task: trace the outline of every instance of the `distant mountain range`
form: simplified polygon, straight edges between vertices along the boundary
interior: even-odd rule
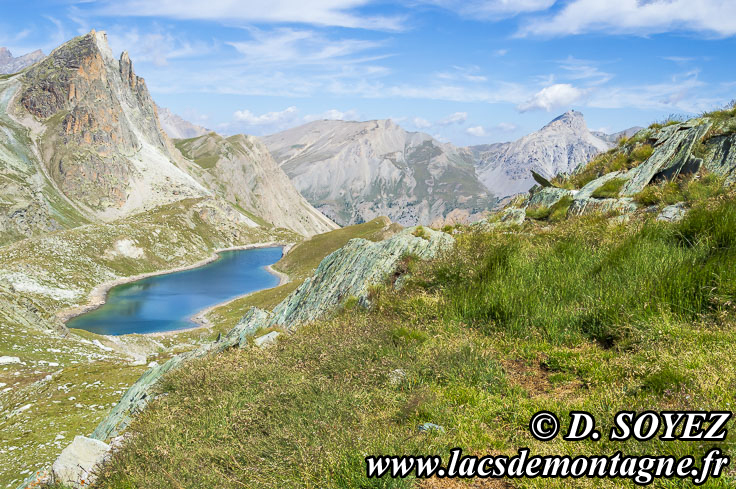
[[[9,74],[18,72],[27,67],[43,59],[45,55],[41,50],[37,50],[19,57],[13,57],[12,53],[5,47],[0,47],[0,74]]]
[[[199,125],[194,124],[171,112],[169,109],[156,105],[159,121],[162,127],[168,136],[173,139],[184,139],[202,136],[207,134],[211,131]]]
[[[305,198],[326,215],[341,225],[359,223],[384,215],[403,225],[442,223],[449,214],[470,220],[493,206],[496,200],[483,186],[476,176],[471,152],[446,143],[442,143],[423,133],[408,132],[390,120],[378,120],[363,122],[325,120],[313,122],[266,137],[264,141],[276,160]]]
[[[621,136],[629,136],[639,128],[633,128],[619,133],[590,132],[580,112],[568,111],[542,128],[516,141],[463,148],[440,142],[425,133],[409,132],[389,119],[363,122],[320,120],[262,138],[265,145],[251,136],[223,137],[154,104],[142,79],[134,74],[132,63],[125,52],[119,60],[113,58],[103,33],[94,32],[70,41],[45,58],[40,50],[15,59],[6,48],[0,48],[0,68],[12,72],[28,68],[22,77],[6,85],[13,93],[11,105],[17,102],[25,110],[13,116],[4,116],[29,129],[41,142],[34,155],[26,152],[29,162],[38,154],[43,161],[43,178],[20,177],[2,197],[24,208],[23,226],[63,227],[63,217],[78,223],[86,220],[111,220],[186,197],[220,197],[244,213],[251,222],[285,227],[308,236],[341,225],[365,222],[383,214],[404,225],[435,225],[476,220],[502,198],[526,191],[535,183],[531,174],[532,170],[548,178],[561,173],[570,173],[600,152],[611,148]],[[69,212],[54,212],[54,206],[67,206]],[[51,205],[38,202],[44,194]]]

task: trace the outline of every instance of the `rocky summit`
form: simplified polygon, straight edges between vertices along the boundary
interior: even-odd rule
[[[263,138],[275,158],[305,198],[322,212],[340,225],[359,223],[384,215],[403,225],[429,224],[457,210],[469,221],[492,206],[497,199],[477,180],[471,154],[450,144],[441,143],[424,133],[408,132],[390,120],[355,122],[325,120],[313,122]]]
[[[18,88],[16,118],[29,128],[39,141],[38,151],[43,161],[44,171],[58,189],[83,212],[104,220],[110,220],[188,196],[194,197],[208,195],[207,191],[187,173],[173,164],[170,144],[158,121],[155,108],[144,80],[135,74],[131,60],[126,51],[116,60],[108,46],[105,33],[92,31],[57,48],[45,59],[24,73]]]
[[[597,136],[590,132],[581,113],[576,111],[569,111],[555,119],[541,129],[513,142],[469,147],[476,159],[478,177],[490,192],[499,197],[503,197],[525,192],[531,188],[535,183],[531,173],[532,170],[547,178],[551,178],[557,175],[570,173],[599,153],[612,147],[612,143]]]

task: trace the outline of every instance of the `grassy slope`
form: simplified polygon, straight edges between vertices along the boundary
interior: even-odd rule
[[[374,241],[378,241],[384,238],[387,234],[396,230],[396,224],[387,229],[389,221],[384,218],[377,218],[366,223],[346,227],[315,236],[308,240],[300,243],[294,247],[277,263],[273,267],[277,270],[288,275],[290,280],[288,283],[275,288],[257,292],[231,302],[212,310],[207,316],[210,323],[217,325],[217,329],[228,330],[232,328],[242,316],[244,311],[253,306],[271,309],[302,283],[312,272],[324,257],[341,247],[353,238],[362,238]]]
[[[459,234],[457,250],[433,264],[410,264],[415,276],[401,292],[386,290],[378,295],[376,308],[369,312],[349,309],[334,319],[309,326],[271,350],[238,350],[204,361],[169,379],[165,387],[169,395],[141,417],[131,430],[139,435],[113,460],[100,487],[283,487],[413,487],[417,480],[365,480],[363,458],[367,454],[445,454],[455,445],[475,454],[514,453],[519,447],[530,447],[534,453],[610,453],[703,454],[711,445],[651,442],[538,442],[528,434],[528,420],[535,411],[546,409],[562,415],[571,410],[590,410],[607,429],[618,410],[733,409],[730,386],[736,385],[735,347],[736,337],[736,197],[733,193],[698,204],[680,224],[659,223],[644,214],[626,227],[599,217],[573,218],[550,228],[528,223],[521,231]],[[522,487],[569,487],[569,481],[529,480],[511,484]],[[446,428],[445,434],[418,434],[416,425],[425,422],[436,423]],[[631,483],[581,480],[574,487],[617,487]],[[397,368],[406,372],[406,378],[392,385],[389,374]],[[734,482],[733,473],[709,486],[722,488]],[[661,481],[661,487],[687,487],[674,481]],[[734,436],[729,436],[724,451],[730,450]]]

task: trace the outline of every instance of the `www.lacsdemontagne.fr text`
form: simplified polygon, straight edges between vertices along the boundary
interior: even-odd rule
[[[559,478],[563,479],[602,478],[629,480],[639,485],[651,484],[655,479],[668,478],[690,479],[694,485],[702,485],[711,477],[719,477],[730,461],[729,457],[723,454],[720,449],[714,448],[701,457],[699,466],[696,466],[696,459],[690,455],[678,458],[671,456],[624,456],[620,451],[611,456],[531,456],[528,448],[519,449],[517,454],[511,457],[503,455],[479,457],[463,456],[460,447],[450,450],[451,455],[448,464],[444,465],[440,456],[370,456],[365,459],[368,478],[388,476],[395,478],[403,478],[413,475],[418,478],[440,477],[459,478]]]

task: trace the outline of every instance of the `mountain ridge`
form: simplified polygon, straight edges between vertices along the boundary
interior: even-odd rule
[[[268,136],[263,139],[274,157],[304,197],[327,216],[342,225],[367,221],[383,214],[402,225],[429,224],[438,219],[443,219],[454,210],[460,209],[469,220],[493,206],[495,200],[476,178],[472,159],[469,153],[448,143],[440,143],[427,134],[407,131],[389,119],[360,122],[327,120],[315,121]]]
[[[0,74],[10,74],[18,72],[34,64],[44,58],[45,56],[42,50],[38,49],[34,51],[15,58],[7,47],[0,47]]]

